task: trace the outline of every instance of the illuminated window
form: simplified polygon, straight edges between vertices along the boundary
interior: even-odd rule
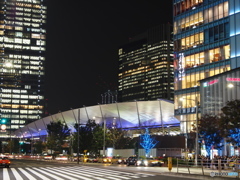
[[[186,49],[195,47],[199,45],[203,44],[204,36],[203,37],[203,32],[190,36],[189,36],[185,38],[181,39],[181,49],[184,50]]]

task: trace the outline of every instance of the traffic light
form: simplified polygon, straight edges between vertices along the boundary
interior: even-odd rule
[[[0,122],[2,123],[0,124],[6,124],[7,123],[7,119],[2,118]]]
[[[19,144],[22,145],[25,143],[23,141],[19,141]]]

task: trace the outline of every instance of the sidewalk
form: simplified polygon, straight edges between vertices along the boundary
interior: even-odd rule
[[[186,168],[180,167],[182,168],[173,167],[171,171],[169,171],[168,167],[162,167],[158,168],[154,168],[146,170],[146,171],[151,172],[160,173],[164,175],[175,176],[181,177],[185,177],[197,179],[203,179],[220,180],[233,179],[237,179],[240,177],[234,176],[231,175],[239,175],[237,174],[239,173],[228,170],[221,170],[220,174],[219,171],[215,169],[211,169],[194,167],[189,168],[189,170],[185,167]],[[210,175],[211,173],[211,177]]]
[[[171,171],[169,171],[168,167],[151,167],[137,166],[139,167],[132,166],[128,166],[125,170],[130,170],[136,171],[140,173],[144,171],[145,172],[164,175],[169,176],[175,176],[189,178],[195,179],[214,180],[225,180],[238,179],[238,177],[234,176],[229,176],[225,173],[229,173],[234,171],[226,170],[224,170],[220,171],[224,174],[216,174],[220,172],[219,171],[215,169],[211,169],[196,167],[192,167],[188,169],[187,167],[180,167],[182,168],[173,167]],[[119,167],[114,165],[110,165],[105,168],[119,169]],[[233,172],[236,174],[237,176],[237,172]],[[213,176],[210,176],[210,172],[211,174]]]

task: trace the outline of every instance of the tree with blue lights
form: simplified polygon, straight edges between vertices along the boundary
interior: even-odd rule
[[[147,127],[146,130],[145,134],[141,135],[140,138],[140,144],[144,149],[147,157],[149,153],[152,148],[156,146],[155,145],[158,143],[157,139],[156,141],[154,137],[153,139],[149,133],[149,131]]]
[[[234,129],[230,129],[229,132],[229,136],[228,140],[232,142],[230,143],[232,143],[236,146],[240,147],[240,138],[239,140],[240,136],[239,132],[240,134],[240,129],[236,128]]]
[[[221,109],[223,113],[221,115],[220,123],[222,136],[227,138],[227,141],[231,143],[237,145],[235,146],[240,146],[240,138],[239,140],[240,134],[239,136],[240,130],[240,122],[239,124],[240,116],[240,100],[233,100],[227,102],[226,106],[225,106]]]
[[[219,119],[217,116],[213,115],[203,115],[199,120],[198,131],[199,129],[199,134],[204,140],[204,142],[208,155],[210,155],[210,152],[213,147],[219,150],[220,150],[222,146],[221,143],[223,139],[221,135],[219,124]]]

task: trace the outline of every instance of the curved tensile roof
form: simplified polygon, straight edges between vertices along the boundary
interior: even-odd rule
[[[55,120],[60,120],[66,123],[73,133],[75,131],[74,124],[79,123],[83,125],[90,119],[100,124],[104,122],[113,124],[117,125],[119,127],[126,129],[146,127],[160,127],[172,125],[179,126],[179,121],[174,116],[174,105],[172,101],[163,100],[159,100],[151,101],[144,101],[126,102],[107,104],[102,104],[74,109],[48,116],[33,122],[15,131],[14,134],[19,137],[32,137],[39,136],[47,134],[46,125]]]

